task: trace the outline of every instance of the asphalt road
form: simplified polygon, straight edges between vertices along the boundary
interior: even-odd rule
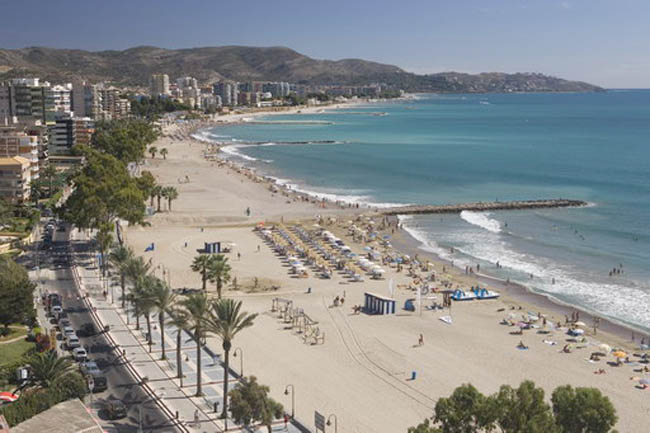
[[[100,333],[90,337],[80,335],[81,344],[89,353],[89,358],[97,363],[108,383],[108,390],[92,394],[92,407],[99,417],[103,427],[109,432],[139,432],[139,410],[141,406],[143,432],[179,432],[167,417],[153,402],[149,401],[149,396],[141,387],[112,349],[106,337]],[[94,322],[84,303],[79,297],[70,266],[73,259],[92,263],[93,255],[87,243],[70,243],[66,229],[57,228],[52,239],[52,248],[39,250],[38,259],[34,251],[22,261],[31,270],[40,262],[40,271],[33,270],[32,274],[40,274],[38,291],[59,293],[63,299],[63,306],[73,327],[78,331],[83,324]],[[127,407],[128,413],[126,418],[112,421],[107,419],[105,409],[106,401],[116,399],[123,401]],[[68,353],[63,349],[62,341],[58,339],[57,343],[61,352]],[[44,308],[40,305],[39,317],[44,317]],[[52,327],[55,323],[53,318],[49,318]],[[86,405],[91,399],[86,398]]]

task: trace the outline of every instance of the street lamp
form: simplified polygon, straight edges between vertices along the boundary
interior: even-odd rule
[[[289,394],[289,388],[291,388],[291,396],[292,400],[291,413],[291,418],[294,419],[295,413],[295,389],[293,384],[288,384],[285,389],[284,394],[287,395]]]
[[[335,414],[332,414],[328,416],[326,425],[329,426],[331,425],[331,421],[330,421],[333,416],[334,420],[334,428],[335,433],[337,433],[337,418]]]
[[[234,349],[233,353],[233,357],[237,358],[237,351],[239,351],[240,357],[240,374],[242,378],[244,377],[243,364],[243,352],[241,348],[242,347],[238,347]]]

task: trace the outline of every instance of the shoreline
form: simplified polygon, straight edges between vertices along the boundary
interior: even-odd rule
[[[232,114],[226,116],[239,116],[234,119],[228,119],[195,127],[188,135],[189,139],[198,141],[207,147],[216,146],[219,150],[213,155],[216,159],[232,168],[243,171],[246,176],[257,177],[257,181],[267,182],[285,194],[315,203],[319,201],[330,206],[334,205],[344,211],[348,210],[351,214],[342,216],[353,217],[370,212],[377,216],[388,211],[389,217],[396,217],[389,213],[391,208],[399,208],[398,204],[381,204],[369,202],[340,199],[332,194],[303,189],[291,179],[286,181],[267,174],[259,173],[257,168],[248,166],[231,158],[220,155],[222,147],[238,145],[205,139],[199,139],[193,135],[203,129],[240,124],[255,124],[255,121],[239,119],[270,115],[317,114],[327,110],[336,111],[357,106],[370,106],[374,103],[393,102],[397,100],[409,100],[409,97],[393,100],[363,100],[312,107],[298,107],[285,110],[261,111],[244,114]],[[566,303],[543,293],[539,293],[521,283],[509,282],[488,274],[476,273],[473,278],[478,282],[500,291],[505,297],[515,302],[528,304],[533,307],[551,312],[563,319],[576,311],[580,312],[581,320],[589,325],[593,324],[595,319],[599,320],[598,331],[615,338],[618,343],[638,349],[638,339],[647,336],[650,343],[650,333],[631,324],[622,323],[579,306]],[[393,240],[394,249],[403,254],[426,256],[431,261],[451,266],[451,262],[430,251],[421,248],[422,243],[405,230],[397,231]],[[630,339],[632,335],[636,336],[635,342]]]
[[[523,284],[515,282],[508,282],[497,277],[483,273],[473,273],[473,279],[500,292],[504,299],[516,303],[523,303],[554,314],[560,317],[563,324],[565,316],[571,317],[572,312],[580,311],[580,320],[590,325],[594,323],[595,318],[599,318],[598,335],[604,334],[612,337],[628,347],[634,345],[635,350],[638,350],[637,341],[646,336],[646,332],[631,325],[617,322],[609,318],[601,316],[578,306],[565,303],[544,294],[536,292]],[[453,266],[451,262],[430,251],[421,248],[423,244],[406,230],[402,229],[392,238],[395,249],[407,254],[422,256],[451,267],[458,272],[460,268]],[[636,338],[633,343],[630,338],[633,332]],[[587,328],[593,330],[593,326]]]

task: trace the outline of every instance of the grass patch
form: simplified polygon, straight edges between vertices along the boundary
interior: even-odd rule
[[[31,349],[35,347],[35,343],[24,340],[19,340],[11,343],[0,345],[0,367],[20,361],[27,352]]]
[[[6,336],[0,336],[0,342],[7,341],[20,336],[26,336],[28,332],[27,329],[21,326],[16,326],[15,328],[12,324],[9,329],[10,329],[10,333]]]

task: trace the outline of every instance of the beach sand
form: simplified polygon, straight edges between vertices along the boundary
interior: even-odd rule
[[[148,160],[144,169],[152,171],[161,184],[175,186],[181,194],[170,212],[164,210],[150,218],[151,226],[126,229],[126,242],[153,264],[158,275],[169,279],[173,287],[200,287],[200,277],[188,267],[206,241],[234,244],[232,252],[227,254],[233,275],[245,290],[233,290],[229,284],[224,296],[244,300],[244,310],[260,313],[254,326],[241,333],[233,344],[244,351],[244,374],[257,376],[260,382],[271,386],[271,395],[291,411],[291,398],[283,393],[287,384],[295,385],[296,417],[312,427],[314,411],[337,415],[340,432],[401,432],[431,416],[437,397],[447,396],[461,383],[471,383],[485,394],[496,392],[501,384],[517,385],[528,378],[546,390],[548,399],[554,387],[566,384],[597,387],[613,401],[619,415],[618,431],[646,433],[650,391],[638,390],[630,377],[641,375],[633,370],[644,366],[609,367],[605,358],[593,364],[587,360],[601,340],[619,346],[629,345],[621,337],[600,331],[597,339],[588,336],[591,346],[568,353],[560,353],[568,337],[563,329],[544,336],[528,329],[521,335],[510,335],[514,328],[498,324],[510,312],[518,319],[528,311],[542,311],[550,321],[565,321],[562,313],[541,302],[507,295],[498,300],[454,303],[450,311],[407,312],[401,309],[406,299],[416,297],[413,291],[402,288],[396,290],[398,314],[390,316],[353,315],[351,306],[362,304],[364,291],[388,295],[388,282],[391,278],[398,287],[412,282],[406,274],[384,265],[386,279],[351,283],[336,272],[331,280],[293,277],[286,265],[252,229],[259,223],[300,221],[304,228],[311,229],[318,215],[337,218],[337,222],[324,226],[338,235],[359,254],[364,246],[353,242],[341,225],[361,212],[372,215],[373,211],[340,208],[332,204],[323,209],[320,204],[269,191],[269,183],[257,182],[233,167],[204,159],[205,145],[193,140],[171,138],[189,133],[173,125],[155,146],[169,149],[167,159]],[[270,309],[274,297],[289,299],[312,319],[325,336],[324,344],[308,344]],[[455,270],[443,278],[468,289],[474,279]],[[332,307],[334,297],[345,295],[345,306]],[[220,354],[221,342],[211,337],[207,343]],[[450,313],[453,324],[449,325],[437,319]],[[406,235],[399,235],[394,243],[407,246]],[[530,348],[526,351],[515,348],[521,339]],[[436,262],[434,266],[440,279],[443,263]],[[143,253],[152,241],[156,246],[153,252]],[[424,335],[424,345],[418,346],[418,334]],[[239,372],[238,357],[231,366]],[[593,374],[602,367],[607,374]],[[556,345],[545,344],[543,340],[556,341]],[[189,183],[178,183],[188,175]],[[416,380],[408,380],[415,370]],[[213,285],[208,292],[217,293]]]

